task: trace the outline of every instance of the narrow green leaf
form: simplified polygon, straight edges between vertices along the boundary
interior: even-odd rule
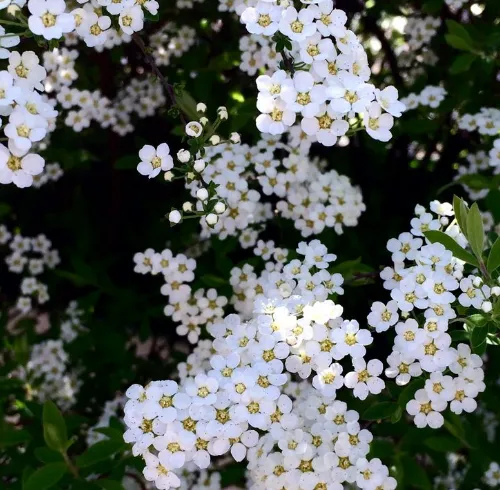
[[[448,453],[449,452],[456,452],[462,445],[459,440],[445,435],[439,436],[431,437],[425,440],[424,444],[430,448],[436,451]]]
[[[52,449],[45,447],[39,447],[34,450],[35,457],[40,461],[45,464],[59,462],[63,462],[64,459],[61,453]]]
[[[466,40],[462,38],[452,34],[447,34],[446,36],[445,34],[445,39],[448,44],[454,48],[457,49],[465,51],[471,51],[473,50],[473,46]]]
[[[44,490],[54,487],[62,478],[67,470],[66,464],[60,462],[58,463],[52,463],[37,470],[28,478],[22,490]]]
[[[456,219],[460,228],[461,232],[467,237],[467,221],[468,209],[465,203],[462,199],[455,195],[453,199],[453,207]]]
[[[472,348],[476,351],[478,349],[484,344],[486,344],[486,340],[488,332],[488,328],[475,328],[472,330],[471,337],[471,344]]]
[[[64,419],[58,408],[53,402],[49,400],[43,405],[43,429],[45,441],[48,447],[57,451],[64,452],[66,449],[68,442],[67,431]]]
[[[390,417],[398,411],[399,407],[396,403],[392,402],[381,402],[373,405],[368,408],[363,414],[363,419],[368,420],[377,420],[386,418]]]
[[[467,237],[472,250],[478,259],[480,259],[482,255],[484,244],[484,227],[482,218],[477,203],[474,203],[471,207],[467,217]]]
[[[470,53],[465,53],[456,57],[451,66],[449,70],[451,74],[457,74],[465,72],[469,70],[473,62],[477,59],[477,55]]]
[[[127,447],[123,441],[109,440],[105,440],[97,443],[88,448],[89,449],[76,459],[77,465],[81,468],[85,468],[102,461],[112,457],[113,455]]]
[[[445,248],[452,252],[455,257],[477,267],[479,266],[478,262],[474,256],[464,249],[452,238],[448,235],[443,232],[435,230],[431,230],[424,233],[425,237],[432,243],[440,243],[445,246]]]
[[[466,41],[469,45],[473,45],[474,42],[467,29],[461,24],[453,20],[449,19],[445,21],[448,28],[449,33],[462,39]]]
[[[490,273],[496,270],[500,265],[500,237],[497,238],[492,247],[489,254],[487,261],[487,268]]]
[[[11,427],[7,424],[4,424],[0,429],[0,447],[5,447],[16,446],[27,442],[31,440],[31,435],[27,430],[23,429],[18,430]]]

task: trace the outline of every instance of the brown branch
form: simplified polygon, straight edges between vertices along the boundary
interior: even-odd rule
[[[186,125],[187,123],[181,110],[177,103],[174,87],[168,82],[161,72],[155,61],[154,57],[152,56],[141,37],[135,32],[132,37],[137,46],[139,47],[144,57],[155,75],[159,80],[164,87],[170,100],[172,107],[178,108],[180,113],[180,117],[183,124]]]
[[[138,475],[131,473],[125,473],[126,476],[132,479],[140,486],[141,490],[147,490],[147,488],[144,482]]]

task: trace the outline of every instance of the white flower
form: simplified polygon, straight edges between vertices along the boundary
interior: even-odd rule
[[[248,31],[253,34],[261,34],[267,36],[272,36],[278,29],[282,11],[282,7],[271,4],[273,3],[258,2],[256,6],[245,9],[241,16],[241,21],[245,24]]]
[[[382,90],[376,89],[375,92],[375,96],[377,101],[384,110],[390,114],[395,117],[400,117],[405,110],[406,110],[406,106],[402,102],[398,101],[398,92],[396,88],[392,86],[389,86]]]
[[[64,0],[29,0],[28,5],[31,14],[28,20],[28,24],[31,31],[35,34],[40,35],[49,40],[61,38],[64,33],[68,33],[74,30],[75,26],[75,21],[74,16],[68,13],[64,13],[66,9],[66,4]]]
[[[303,9],[298,12],[294,7],[289,7],[283,12],[279,26],[280,31],[291,39],[300,42],[313,35],[316,30],[316,26],[314,23],[314,11],[311,9]]]
[[[446,401],[440,400],[431,400],[424,389],[418,389],[415,394],[415,399],[410,400],[406,405],[406,409],[409,414],[415,416],[414,421],[415,425],[419,428],[422,428],[428,426],[435,429],[441,427],[444,423],[444,419],[440,412],[441,412],[445,409],[447,405]]]
[[[378,394],[385,388],[385,382],[378,377],[383,372],[383,366],[382,362],[376,359],[370,360],[367,364],[364,359],[359,358],[357,359],[353,359],[354,372],[350,372],[346,374],[344,383],[346,387],[353,389],[353,395],[362,400],[366,399],[369,393]]]
[[[275,100],[271,97],[259,96],[257,100],[257,107],[262,114],[258,116],[256,121],[257,127],[261,132],[276,135],[284,133],[286,129],[294,124],[296,118],[296,114],[288,108],[287,103],[279,99]]]
[[[36,154],[26,154],[26,152],[13,148],[9,151],[5,146],[0,144],[0,183],[6,184],[13,183],[18,187],[22,188],[31,186],[33,182],[33,176],[40,174],[43,170],[45,162],[43,158]]]
[[[162,171],[167,171],[173,168],[173,161],[169,147],[166,143],[162,143],[157,149],[150,145],[146,145],[139,151],[139,156],[141,160],[137,167],[137,171],[142,175],[148,176],[150,178],[154,178]]]
[[[140,5],[136,5],[134,0],[129,0],[127,5],[122,11],[119,16],[119,24],[123,31],[127,34],[131,35],[135,32],[142,30],[144,26],[144,12]]]
[[[203,130],[202,126],[199,122],[193,121],[187,124],[185,128],[185,131],[188,136],[194,137],[198,137],[202,134]]]
[[[393,125],[393,117],[389,114],[382,114],[382,112],[380,104],[376,102],[372,102],[368,107],[367,111],[364,114],[364,123],[368,134],[374,139],[385,142],[389,141],[392,137],[390,130]]]

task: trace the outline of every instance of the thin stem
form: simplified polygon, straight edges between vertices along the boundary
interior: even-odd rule
[[[125,473],[125,475],[132,479],[138,484],[141,489],[142,490],[146,490],[146,486],[144,482],[138,475],[131,473]]]
[[[78,470],[69,457],[66,452],[65,450],[63,453],[62,452],[65,461],[69,469],[75,478],[79,478],[79,475]]]
[[[172,106],[180,109],[177,103],[174,88],[165,78],[161,72],[155,61],[153,56],[149,53],[147,48],[144,42],[140,36],[136,33],[132,36],[134,41],[140,49],[149,65],[156,76],[160,81],[164,87],[171,102]],[[183,124],[186,125],[187,123],[181,110],[180,111],[180,117]]]
[[[284,49],[280,51],[283,61],[285,67],[291,74],[293,76],[295,71],[294,67],[293,58],[287,56],[285,49],[284,51]]]
[[[26,25],[22,23],[13,21],[9,21],[1,19],[0,20],[0,24],[7,25],[15,26],[26,27]]]

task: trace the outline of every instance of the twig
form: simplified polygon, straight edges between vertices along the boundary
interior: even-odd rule
[[[160,81],[164,87],[170,100],[173,107],[177,107],[179,110],[181,120],[184,125],[188,124],[187,123],[181,110],[177,103],[174,87],[167,81],[161,72],[154,59],[154,58],[149,51],[141,37],[136,33],[132,37],[135,43],[140,49],[155,75]]]
[[[282,57],[284,66],[291,74],[293,76],[295,69],[294,71],[294,66],[293,59],[287,56],[285,49],[284,51],[284,49],[280,51],[280,53]]]
[[[391,70],[394,81],[398,88],[403,88],[405,84],[400,72],[396,56],[389,41],[388,41],[382,28],[377,23],[376,19],[370,16],[366,16],[364,19],[364,24],[368,32],[370,32],[377,37],[385,54],[385,57]]]
[[[132,479],[140,486],[141,490],[147,490],[145,483],[141,479],[138,475],[131,473],[125,473],[125,475]]]

